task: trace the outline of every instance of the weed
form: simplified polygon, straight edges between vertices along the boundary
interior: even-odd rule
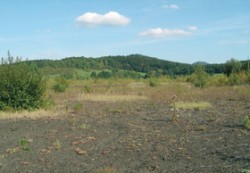
[[[21,147],[21,149],[23,149],[25,151],[31,151],[30,145],[31,139],[23,138],[19,141],[19,143]]]
[[[174,112],[172,117],[172,121],[175,123],[177,123],[178,119],[176,118],[178,117],[176,113],[177,109],[176,111],[176,106],[177,96],[175,95],[170,99],[172,99]]]
[[[53,144],[54,148],[57,150],[59,150],[61,148],[61,144],[59,140],[56,140]]]
[[[77,103],[73,105],[73,108],[74,112],[77,112],[81,110],[83,106],[81,103]]]
[[[250,115],[248,115],[244,120],[243,124],[246,129],[250,129]]]
[[[93,92],[93,88],[91,86],[85,85],[83,88],[84,93],[89,93]]]

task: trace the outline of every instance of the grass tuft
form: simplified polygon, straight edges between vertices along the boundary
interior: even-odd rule
[[[202,109],[206,109],[212,107],[212,105],[208,102],[186,102],[178,101],[180,102],[176,102],[176,108],[179,109],[199,109],[197,110]]]

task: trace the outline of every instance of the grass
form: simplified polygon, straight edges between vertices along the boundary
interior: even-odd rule
[[[0,110],[0,120],[7,119],[17,119],[28,118],[35,119],[45,117],[51,117],[56,116],[56,113],[51,110],[45,110],[39,109],[41,110],[29,111],[24,111],[8,112],[1,112]]]
[[[82,95],[81,95],[79,99],[85,101],[98,101],[111,102],[115,102],[132,101],[139,101],[148,100],[148,98],[144,96],[136,95],[130,95],[114,94],[84,94]]]
[[[212,105],[208,102],[203,101],[199,102],[186,102],[178,101],[180,102],[176,102],[176,108],[179,109],[206,109],[212,107]]]

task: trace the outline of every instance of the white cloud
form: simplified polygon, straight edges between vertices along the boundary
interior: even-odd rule
[[[164,8],[173,9],[179,9],[180,7],[178,5],[174,4],[170,4],[169,5],[165,5],[161,6]]]
[[[191,26],[187,28],[189,29],[188,30],[192,31],[196,31],[198,28],[195,26]]]
[[[151,28],[153,29],[149,29],[145,31],[139,33],[140,36],[147,36],[157,38],[176,37],[179,36],[187,36],[192,34],[192,32],[186,30],[180,29],[171,29],[155,28]]]
[[[88,26],[108,25],[115,26],[120,26],[127,25],[130,21],[130,19],[122,15],[117,12],[113,11],[111,11],[103,15],[101,14],[90,12],[85,13],[82,15],[76,18],[76,22],[81,25]]]

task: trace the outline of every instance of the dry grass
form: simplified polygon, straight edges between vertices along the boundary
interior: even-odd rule
[[[0,112],[0,118],[1,120],[6,119],[12,119],[29,118],[35,119],[38,118],[47,117],[56,116],[56,114],[50,111],[44,110],[37,110],[33,111],[25,111],[9,112]]]
[[[204,109],[212,107],[212,105],[208,102],[203,102],[205,101],[199,102],[186,102],[178,101],[180,102],[176,102],[176,108],[181,109]]]
[[[78,99],[78,100],[85,101],[94,101],[111,102],[130,102],[137,101],[148,100],[148,98],[144,96],[134,95],[121,95],[117,94],[113,95],[105,94],[81,94]]]

